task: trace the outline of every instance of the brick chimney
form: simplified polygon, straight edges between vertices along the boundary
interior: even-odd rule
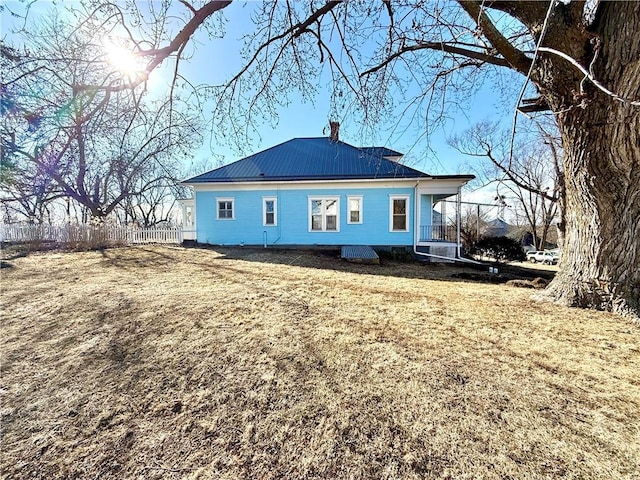
[[[339,122],[329,121],[330,127],[330,140],[333,142],[337,142],[339,139],[339,126],[340,126]]]

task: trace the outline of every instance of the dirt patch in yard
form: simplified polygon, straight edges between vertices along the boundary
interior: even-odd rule
[[[12,268],[2,269],[2,355],[0,382],[2,433],[1,465],[3,478],[170,478],[196,479],[279,478],[370,478],[633,479],[640,477],[640,330],[618,316],[533,302],[529,290],[452,278],[453,274],[472,271],[461,267],[388,261],[379,266],[349,264],[326,252],[140,247],[93,252],[32,254],[11,260]]]

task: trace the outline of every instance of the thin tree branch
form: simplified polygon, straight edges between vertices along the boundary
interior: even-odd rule
[[[261,45],[254,53],[250,60],[245,65],[226,85],[232,85],[249,70],[249,69],[257,59],[261,52],[277,41],[285,38],[290,35],[292,39],[298,37],[304,33],[315,33],[310,29],[307,28],[321,18],[325,14],[329,12],[334,8],[343,2],[337,1],[332,1],[326,3],[323,7],[316,11],[305,20],[305,21],[292,26],[279,35],[270,38]]]
[[[441,51],[478,60],[481,62],[504,67],[511,67],[511,64],[503,58],[490,55],[464,48],[461,48],[447,43],[429,42],[420,42],[413,45],[403,46],[396,52],[391,55],[381,63],[370,69],[360,74],[360,78],[369,75],[383,68],[397,58],[408,52],[427,49]]]

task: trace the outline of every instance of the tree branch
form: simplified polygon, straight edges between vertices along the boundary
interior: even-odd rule
[[[221,1],[215,0],[207,3],[201,8],[194,12],[194,16],[189,20],[183,28],[171,41],[168,45],[160,49],[144,50],[137,52],[138,57],[153,57],[145,68],[144,73],[134,80],[123,84],[103,86],[74,85],[74,89],[78,91],[94,89],[105,90],[111,92],[121,91],[135,88],[148,79],[150,73],[172,54],[182,49],[185,44],[189,41],[197,29],[205,22],[208,17],[230,5],[232,0]]]
[[[459,4],[476,23],[482,33],[493,46],[504,58],[509,64],[511,68],[525,75],[528,73],[531,63],[531,59],[518,49],[513,46],[509,41],[496,27],[476,1],[468,0],[458,0]]]
[[[414,45],[404,46],[390,56],[381,63],[374,67],[360,74],[360,77],[366,76],[383,68],[397,58],[401,56],[406,52],[424,50],[424,49],[437,50],[478,60],[481,62],[504,67],[511,67],[511,64],[502,58],[489,55],[480,52],[458,47],[447,43],[431,42],[420,42]]]
[[[334,8],[342,3],[341,1],[329,1],[321,8],[312,13],[305,21],[292,26],[279,35],[270,38],[266,41],[255,51],[253,56],[245,65],[238,74],[235,75],[226,85],[233,85],[253,64],[263,50],[267,48],[273,43],[290,35],[292,39],[298,37],[304,33],[314,33],[312,29],[308,29],[308,27],[321,18],[325,14],[329,12]]]

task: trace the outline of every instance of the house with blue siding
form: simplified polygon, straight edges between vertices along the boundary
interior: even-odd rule
[[[461,187],[474,177],[470,175],[430,175],[401,164],[402,154],[384,147],[356,147],[338,140],[336,127],[332,125],[332,137],[296,138],[184,181],[193,190],[193,198],[183,202],[185,238],[211,245],[278,247],[366,245],[378,249],[401,247],[424,253],[454,257],[459,250],[459,229],[445,222],[447,217],[433,207],[443,199],[459,197]]]

